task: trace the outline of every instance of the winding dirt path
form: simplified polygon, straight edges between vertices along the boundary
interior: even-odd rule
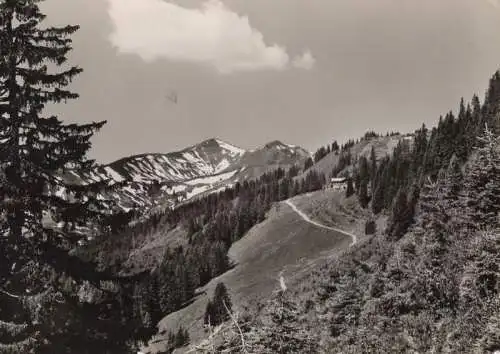
[[[300,210],[293,204],[291,200],[286,200],[285,203],[289,206],[305,221],[320,228],[330,230],[349,236],[352,240],[350,247],[354,246],[357,242],[357,236],[351,233],[344,231],[340,229],[324,225],[310,219],[305,213]]]

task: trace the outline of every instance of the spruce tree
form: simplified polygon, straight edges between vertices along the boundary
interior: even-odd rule
[[[214,307],[211,299],[207,303],[205,310],[204,319],[204,324],[207,325],[213,326],[215,321],[214,320]]]
[[[230,313],[232,310],[232,303],[227,289],[224,283],[218,283],[216,286],[213,297],[207,304],[204,317],[204,323],[212,326],[216,326],[224,322],[230,318]]]
[[[414,181],[411,187],[410,192],[408,203],[408,204],[410,219],[409,223],[412,224],[415,222],[415,218],[417,211],[417,207],[420,196],[420,193],[421,189],[418,182]]]
[[[418,178],[421,174],[424,169],[423,165],[428,144],[427,138],[428,130],[424,123],[421,128],[415,132],[414,137],[414,141],[412,149],[411,171],[413,175]]]
[[[466,107],[462,97],[460,104],[460,108],[459,113],[457,120],[456,126],[457,136],[455,140],[454,154],[462,161],[465,161],[467,157],[469,152],[467,146],[467,130],[468,121],[470,118],[470,106]]]
[[[376,231],[376,222],[372,219],[365,221],[365,234],[367,235],[371,235],[375,233]]]
[[[447,224],[450,218],[447,210],[443,191],[445,187],[446,179],[446,172],[443,168],[439,172],[435,182],[432,182],[430,177],[423,187],[419,202],[419,221],[417,227],[418,234],[426,234],[429,238],[431,237],[439,243],[443,243],[447,240],[445,238],[448,233],[448,226]]]
[[[412,220],[411,210],[409,206],[407,194],[404,188],[400,188],[395,198],[392,209],[392,213],[391,220],[388,232],[389,236],[396,240],[402,237],[406,232],[411,224]]]
[[[459,158],[454,154],[450,160],[448,167],[446,171],[445,179],[443,187],[443,198],[447,203],[446,208],[449,210],[456,210],[458,206],[460,194],[463,186],[463,174]]]
[[[218,283],[216,286],[213,299],[214,306],[217,319],[217,322],[221,323],[224,321],[228,320],[230,316],[228,312],[232,311],[232,303],[227,289],[224,283]]]
[[[148,290],[148,284],[145,282],[139,282],[134,287],[134,295],[133,293],[134,301],[134,310],[136,317],[140,320],[141,324],[144,328],[151,329],[155,324],[153,321],[151,310],[151,294]]]
[[[375,187],[375,182],[377,170],[377,159],[375,150],[374,146],[372,146],[370,156],[370,174],[371,186],[370,184],[371,190],[371,194],[373,195]]]
[[[380,213],[384,208],[384,202],[385,190],[386,190],[385,186],[389,179],[388,174],[388,170],[389,158],[385,157],[378,166],[374,184],[374,188],[372,191],[372,210],[374,214]]]
[[[431,132],[428,142],[427,147],[422,164],[424,174],[428,174],[432,177],[436,177],[438,171],[441,166],[437,156],[439,147],[438,149],[437,134],[438,136],[437,128],[434,127]]]
[[[351,197],[354,193],[354,188],[353,184],[352,179],[350,176],[347,180],[346,197],[347,198]]]
[[[464,187],[463,200],[467,210],[467,215],[468,225],[473,229],[486,226],[493,227],[499,223],[500,202],[500,138],[494,134],[487,126],[482,136],[478,138],[479,142],[475,156],[472,160],[467,169],[464,181]]]
[[[483,107],[482,111],[484,116],[485,123],[488,124],[493,133],[500,134],[500,122],[498,119],[498,114],[500,111],[500,70],[494,74],[490,80]]]
[[[189,342],[189,335],[186,329],[185,329],[181,326],[180,326],[175,337],[175,348],[180,348],[188,344]]]
[[[303,171],[305,171],[311,167],[313,166],[314,162],[312,158],[310,156],[305,162],[304,164]]]
[[[368,206],[370,199],[368,195],[368,186],[366,181],[361,181],[358,195],[359,201],[362,208],[366,208]]]
[[[370,179],[370,170],[368,165],[368,161],[365,156],[361,156],[359,159],[359,175],[360,183],[363,182],[364,182],[368,183]]]
[[[283,200],[287,199],[290,195],[290,188],[291,180],[286,179],[282,179],[280,183],[279,184],[279,200]]]
[[[313,353],[318,352],[319,335],[303,325],[300,320],[300,311],[298,306],[287,292],[280,292],[272,298],[267,305],[264,312],[260,316],[261,324],[253,329],[249,335],[250,339],[254,334],[259,340],[254,345],[252,352],[259,353],[277,353],[281,354],[290,353]]]
[[[5,0],[0,3],[0,163],[2,170],[0,184],[0,234],[5,236],[0,240],[0,251],[4,257],[0,277],[0,290],[3,304],[17,309],[17,314],[1,318],[6,313],[0,312],[0,320],[6,322],[16,334],[6,343],[0,343],[0,350],[23,352],[54,352],[50,347],[64,336],[65,325],[73,322],[69,319],[60,323],[54,323],[54,316],[66,315],[71,318],[71,311],[61,311],[65,298],[71,295],[60,291],[58,283],[61,270],[57,270],[59,260],[51,257],[55,249],[68,250],[83,236],[70,230],[69,225],[88,225],[92,221],[97,225],[108,225],[108,212],[115,207],[111,201],[98,199],[100,193],[110,183],[103,181],[84,185],[69,182],[65,177],[70,170],[81,176],[95,167],[95,162],[85,157],[91,145],[90,138],[104,125],[105,121],[81,125],[64,123],[55,116],[46,116],[44,109],[49,104],[55,104],[78,98],[77,94],[66,89],[67,85],[83,70],[77,66],[61,69],[72,49],[70,36],[78,30],[78,26],[53,27],[44,28],[42,23],[45,17],[39,9],[40,0]],[[47,217],[64,224],[62,230],[46,222]],[[59,191],[66,192],[66,197],[60,197]],[[101,232],[109,230],[95,230]]]

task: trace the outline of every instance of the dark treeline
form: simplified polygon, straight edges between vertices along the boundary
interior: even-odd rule
[[[326,156],[332,152],[337,154],[340,148],[336,140],[330,145],[328,145],[320,147],[314,154],[314,160],[313,158],[314,163],[316,163],[323,159]]]
[[[340,146],[336,140],[331,144],[324,146],[320,147],[314,154],[314,159],[310,159],[315,163],[319,162],[321,160],[329,154],[333,152],[337,155],[340,153],[348,153],[350,148],[362,141],[368,140],[380,137],[380,135],[372,130],[366,132],[362,138],[356,140],[350,139]],[[313,164],[308,164],[306,169]],[[397,133],[390,133],[395,135],[399,133]]]
[[[349,150],[342,151],[337,164],[333,169],[332,175],[336,176],[350,165],[354,167],[349,175],[353,179],[355,191],[362,207],[368,207],[371,200],[371,209],[375,215],[383,211],[389,211],[391,215],[391,221],[387,232],[394,237],[401,237],[413,222],[417,204],[422,186],[427,182],[436,180],[441,170],[448,168],[451,160],[456,158],[456,164],[463,165],[473,151],[477,136],[481,135],[486,125],[495,133],[499,131],[497,115],[500,98],[500,75],[498,71],[491,79],[483,105],[475,94],[467,106],[462,98],[460,103],[457,116],[451,112],[440,118],[436,127],[429,129],[424,125],[414,133],[412,139],[401,139],[392,154],[377,160],[376,153],[373,148],[369,158],[362,156],[355,162]]]
[[[337,155],[340,153],[350,153],[350,148],[357,144],[361,141],[367,140],[381,136],[373,131],[369,131],[360,139],[354,140],[350,139],[340,146],[336,140],[331,144],[323,146],[316,150],[312,157],[306,164],[304,169],[310,168],[313,164],[318,162],[328,155],[333,152]]]

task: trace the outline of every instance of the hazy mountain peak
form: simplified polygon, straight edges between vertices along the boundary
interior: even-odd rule
[[[269,142],[266,144],[265,145],[266,148],[285,147],[291,147],[278,140],[274,140],[274,141]]]
[[[173,206],[178,202],[187,200],[195,196],[233,185],[236,181],[257,178],[264,173],[279,167],[285,168],[297,164],[301,164],[308,156],[308,152],[298,146],[286,144],[277,140],[271,142],[262,147],[255,150],[246,150],[218,138],[214,137],[202,141],[179,151],[168,153],[148,153],[126,157],[109,164],[99,167],[89,175],[82,176],[69,174],[68,178],[80,179],[83,183],[108,179],[118,182],[128,180],[129,184],[118,191],[114,197],[120,200],[120,204],[125,210],[135,205],[147,208],[155,206]],[[152,184],[158,186],[153,189]]]
[[[242,155],[245,151],[245,150],[225,141],[218,138],[210,138],[201,142],[186,149],[186,150],[199,149],[219,149],[228,153],[235,156],[238,155]]]
[[[274,140],[264,145],[261,149],[255,150],[252,151],[265,150],[269,150],[283,152],[288,154],[292,154],[296,155],[297,154],[303,156],[309,156],[310,152],[296,145],[287,144],[283,142],[278,140]]]

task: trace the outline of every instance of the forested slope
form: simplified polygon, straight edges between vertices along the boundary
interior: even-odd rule
[[[324,263],[303,280],[303,287],[279,292],[255,310],[253,316],[245,318],[244,332],[225,336],[218,348],[231,348],[232,352],[286,353],[317,352],[371,353],[404,352],[492,352],[500,349],[500,303],[498,299],[500,279],[499,265],[500,243],[499,219],[500,205],[500,146],[499,131],[500,73],[496,72],[492,79],[483,105],[475,95],[470,106],[460,105],[458,117],[449,112],[429,134],[425,126],[416,132],[412,146],[400,143],[392,156],[378,161],[370,176],[369,163],[359,162],[353,176],[359,183],[355,191],[361,204],[372,209],[374,219],[381,213],[389,216],[388,228],[383,232],[369,236],[341,257]],[[363,183],[371,184],[373,192],[365,201]]]

